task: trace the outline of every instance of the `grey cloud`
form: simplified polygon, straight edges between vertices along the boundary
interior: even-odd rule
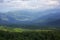
[[[60,0],[0,0],[0,8],[4,10],[17,9],[35,9],[33,10],[38,9],[44,9],[45,11],[45,9],[58,8],[60,5],[59,6]]]
[[[4,1],[5,0],[0,0],[0,3],[3,3]]]
[[[23,1],[30,1],[28,0],[20,0]]]

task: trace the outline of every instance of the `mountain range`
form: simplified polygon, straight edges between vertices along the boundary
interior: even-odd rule
[[[60,9],[50,9],[52,10],[41,11],[37,11],[35,12],[27,10],[20,10],[8,12],[3,13],[5,12],[0,12],[0,23],[1,25],[5,25],[18,24],[22,26],[25,26],[26,28],[26,25],[30,25],[31,27],[31,25],[40,26],[38,27],[43,26],[54,26],[59,27],[60,25]]]

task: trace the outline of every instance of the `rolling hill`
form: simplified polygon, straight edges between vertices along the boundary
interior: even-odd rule
[[[14,25],[12,24],[17,25],[18,25],[17,28],[19,26],[20,27],[24,26],[25,28],[30,28],[30,25],[31,26],[35,26],[39,28],[42,26],[58,26],[59,28],[60,24],[60,9],[53,9],[49,10],[43,11],[38,11],[34,12],[27,10],[28,11],[24,10],[21,10],[9,12],[4,13],[0,12],[0,24],[3,25]],[[34,14],[35,14],[35,15],[34,16]],[[28,27],[28,26],[29,26],[29,27]]]

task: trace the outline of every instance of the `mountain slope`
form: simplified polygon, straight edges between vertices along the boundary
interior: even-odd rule
[[[4,25],[9,24],[7,25],[12,24],[17,24],[22,26],[26,26],[24,27],[31,25],[29,26],[33,25],[38,26],[43,26],[52,25],[52,24],[57,26],[60,25],[60,9],[52,9],[50,10],[43,11],[39,12],[40,11],[36,12],[28,11],[23,10],[25,11],[21,10],[19,11],[15,11],[4,13],[0,13],[0,24],[6,24]]]

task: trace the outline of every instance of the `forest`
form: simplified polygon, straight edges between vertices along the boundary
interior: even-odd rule
[[[55,30],[57,29],[51,30],[40,30],[42,29],[34,30],[27,29],[17,28],[13,28],[0,26],[0,40],[60,40],[60,30]]]

